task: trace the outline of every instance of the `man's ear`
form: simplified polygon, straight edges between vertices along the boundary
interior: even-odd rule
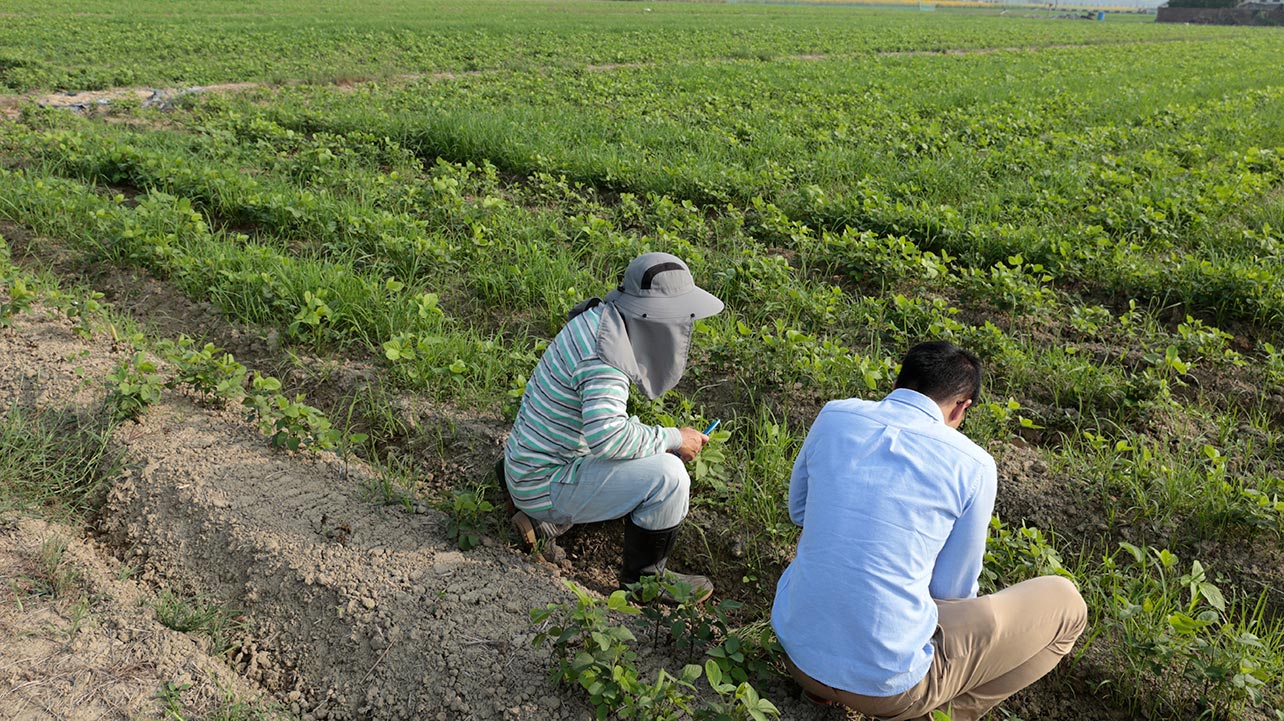
[[[952,406],[950,406],[945,418],[946,424],[953,428],[957,429],[962,423],[967,409],[972,406],[973,400],[970,398],[961,398],[955,400]]]

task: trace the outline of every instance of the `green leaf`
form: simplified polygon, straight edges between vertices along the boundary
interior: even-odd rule
[[[1169,615],[1167,620],[1171,628],[1178,633],[1184,635],[1193,635],[1209,625],[1209,621],[1201,619],[1195,619],[1184,613],[1177,612]]]
[[[595,631],[591,633],[592,639],[596,642],[599,648],[604,651],[608,650],[612,644],[612,640],[600,632]]]
[[[718,664],[713,659],[705,662],[704,668],[706,677],[711,685],[716,690],[717,686],[721,684],[722,678],[722,671]]]
[[[641,610],[631,604],[628,599],[628,592],[623,590],[617,590],[611,594],[607,601],[607,605],[611,610],[628,615],[633,615],[640,614]]]
[[[1224,596],[1217,586],[1208,582],[1199,585],[1199,591],[1212,607],[1221,612],[1225,612],[1226,602]]]
[[[1119,544],[1120,547],[1129,552],[1137,563],[1142,563],[1144,559],[1144,552],[1138,547],[1129,543],[1120,541]]]

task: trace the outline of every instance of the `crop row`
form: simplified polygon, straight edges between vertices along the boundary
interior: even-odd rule
[[[699,349],[714,362],[710,369],[692,369],[696,380],[734,375],[781,409],[799,383],[812,398],[887,388],[897,350],[920,337],[946,336],[982,351],[993,370],[996,396],[1017,398],[1018,414],[1004,401],[990,405],[994,420],[978,432],[1001,439],[1017,428],[1061,453],[1103,456],[1083,468],[1118,466],[1118,451],[1065,442],[1087,432],[1131,448],[1152,446],[1145,437],[1115,430],[1149,423],[1152,405],[1177,397],[1215,403],[1201,411],[1223,430],[1207,440],[1231,457],[1235,483],[1211,482],[1197,457],[1176,463],[1178,480],[1142,474],[1130,482],[1108,473],[1103,498],[1123,484],[1139,505],[1123,515],[1237,517],[1253,529],[1278,523],[1268,500],[1279,490],[1269,471],[1278,460],[1273,443],[1231,452],[1236,412],[1185,387],[1203,373],[1256,374],[1258,384],[1278,383],[1280,356],[1273,346],[1259,347],[1255,363],[1230,346],[1230,336],[1193,318],[1172,327],[1136,305],[1117,315],[1059,292],[1049,271],[1015,256],[985,269],[959,265],[957,259],[920,250],[909,239],[852,232],[811,234],[767,204],[713,218],[656,196],[611,207],[591,203],[558,183],[498,188],[493,172],[439,164],[423,174],[402,166],[400,178],[369,168],[309,177],[308,191],[292,185],[293,163],[246,175],[205,157],[87,134],[57,130],[14,142],[49,166],[94,180],[155,189],[133,200],[104,198],[80,186],[15,174],[7,176],[17,218],[59,237],[78,238],[100,256],[146,266],[199,296],[210,296],[236,318],[280,327],[299,344],[359,348],[383,359],[408,387],[427,392],[497,394],[517,385],[561,313],[600,282],[580,268],[611,268],[648,246],[682,252],[728,302],[730,312],[703,325]],[[787,228],[800,252],[798,268],[744,235],[767,227]],[[395,215],[368,194],[363,205],[326,192],[328,180],[335,188],[382,187],[401,209]],[[529,329],[505,320],[488,336],[464,328],[484,327],[495,312],[519,318],[532,312],[546,320]],[[952,303],[1009,310],[977,325]],[[295,157],[310,157],[339,138],[296,139]],[[211,229],[232,217],[234,226],[255,221],[255,238]],[[751,415],[748,449],[773,426]],[[750,488],[718,489],[732,506],[753,494]],[[783,481],[788,469],[749,469],[747,475]],[[543,212],[526,207],[559,194],[558,206]],[[1051,346],[1021,336],[1042,326]],[[1214,536],[1215,521],[1196,523],[1198,537]],[[857,292],[876,276],[883,290],[869,295]],[[398,243],[432,251],[394,253]],[[702,246],[723,245],[723,253],[694,251]],[[281,161],[271,145],[260,160]],[[786,526],[777,509],[768,526]],[[74,219],[85,214],[97,219],[89,226]],[[277,212],[304,202],[299,213]]]
[[[816,307],[798,310],[779,286],[810,276],[847,277],[849,288],[893,290],[909,282],[914,293],[931,289],[1006,312],[1014,323],[1018,315],[1055,316],[1069,305],[1081,340],[1101,338],[1094,317],[1110,316],[1106,308],[1083,306],[1059,287],[1071,285],[1044,266],[1016,253],[989,266],[922,249],[906,236],[883,236],[867,231],[817,232],[757,197],[747,209],[731,206],[712,214],[655,194],[640,200],[627,194],[616,204],[597,203],[563,181],[539,175],[532,183],[500,186],[493,167],[438,163],[426,171],[394,143],[342,136],[304,136],[255,119],[253,142],[218,135],[206,124],[201,136],[95,130],[93,125],[11,134],[7,146],[60,174],[127,188],[153,189],[188,199],[218,226],[253,230],[255,241],[304,257],[345,256],[361,266],[412,284],[456,290],[461,308],[477,297],[506,311],[528,306],[548,313],[550,331],[576,297],[566,292],[593,281],[595,275],[579,273],[569,282],[491,288],[484,266],[534,260],[513,254],[527,244],[568,251],[573,257],[555,257],[553,266],[569,260],[592,269],[615,267],[643,247],[628,236],[659,240],[703,263],[701,246],[719,246],[732,260],[733,270],[722,273],[728,297],[766,305],[755,321],[785,319],[806,332],[832,328],[834,311],[824,307],[824,295],[835,290],[823,282],[808,285]],[[1238,359],[1222,340],[1199,350],[1200,358]],[[797,253],[801,274],[767,247],[774,239]],[[1143,351],[1164,338],[1140,338]],[[455,267],[468,265],[476,271],[460,277]],[[549,201],[558,205],[546,211],[533,206]]]
[[[1262,704],[1279,704],[1272,691],[1284,672],[1279,625],[1268,620],[1249,597],[1235,595],[1229,600],[1199,562],[1185,563],[1166,550],[1129,545],[1093,561],[1087,553],[1067,566],[1051,541],[1034,529],[1009,527],[994,519],[985,582],[987,588],[998,587],[1040,573],[1056,572],[1072,577],[1080,584],[1095,613],[1096,644],[1108,640],[1118,645],[1113,657],[1131,669],[1114,690],[1150,714],[1179,715],[1205,710],[1232,715]],[[310,438],[316,428],[318,447],[339,436],[315,410],[277,396],[269,407],[273,379],[257,376],[249,389],[247,369],[210,348],[182,342],[156,345],[178,369],[177,379],[212,397],[237,401],[255,399],[258,415],[271,419],[265,431],[292,449],[290,438]],[[86,334],[93,331],[98,305],[94,297],[59,293],[52,295],[7,260],[7,253],[0,255],[4,291],[0,301],[0,321],[7,322],[42,292],[79,319]],[[140,353],[130,364],[120,366],[109,380],[114,406],[141,412],[148,402],[147,388],[159,389],[161,378]],[[749,470],[781,472],[799,440],[768,418],[760,420]],[[726,674],[762,673],[768,666],[745,660],[725,640],[709,651]],[[705,453],[704,496],[732,486],[720,465],[730,462],[717,446]],[[1158,694],[1146,686],[1160,674],[1181,682],[1167,684],[1168,691]],[[1225,474],[1225,459],[1214,451],[1207,454],[1210,471]],[[598,614],[590,631],[607,632],[624,640],[633,636],[601,626],[606,621]],[[1115,445],[1114,453],[1121,458],[1136,450]],[[763,488],[762,499],[778,497],[778,489]],[[626,684],[619,693],[643,692]],[[753,467],[764,461],[775,468]]]
[[[99,12],[71,0],[43,3],[24,0],[8,3],[0,40],[0,88],[90,90],[114,86],[200,85],[244,80],[336,82],[407,74],[546,67],[723,60],[752,63],[790,55],[847,55],[884,52],[906,52],[1198,39],[1218,31],[1193,32],[1179,26],[1063,23],[945,14],[906,21],[904,15],[825,8],[804,10],[761,7],[659,5],[655,7],[616,3],[572,3],[553,10],[510,0],[490,0],[460,5],[441,0],[412,4],[402,0],[381,0],[356,7],[323,6],[296,0],[278,0],[259,6],[254,13],[211,12],[207,4],[185,0],[158,5],[144,0],[128,0]]]
[[[1263,75],[1279,47],[1263,39],[1227,50],[1222,46],[1043,50],[1036,61],[1019,52],[950,58],[912,57],[825,63],[778,63],[764,69],[738,66],[640,69],[613,73],[508,74],[427,82],[400,91],[378,88],[341,95],[325,89],[293,89],[250,99],[271,108],[211,99],[209,107],[263,116],[298,132],[369,133],[390,139],[428,161],[441,157],[457,162],[488,160],[505,173],[565,175],[571,183],[638,195],[654,193],[715,208],[729,202],[746,207],[759,197],[810,228],[839,230],[847,226],[910,238],[921,246],[987,265],[1018,254],[1107,297],[1116,293],[1184,302],[1189,306],[1280,327],[1282,315],[1279,208],[1270,191],[1284,179],[1279,108],[1281,89]]]

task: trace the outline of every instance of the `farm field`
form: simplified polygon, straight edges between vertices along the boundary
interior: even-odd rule
[[[118,667],[146,667],[122,654],[140,637],[166,653],[99,706],[127,718],[593,718],[594,708],[644,718],[760,718],[759,693],[791,720],[842,716],[801,705],[762,622],[798,538],[785,508],[790,467],[811,420],[829,398],[886,394],[905,348],[938,337],[974,349],[988,365],[984,397],[963,428],[999,462],[999,495],[983,583],[985,591],[1054,571],[1079,583],[1092,618],[1071,662],[997,710],[995,719],[1284,719],[1284,81],[1284,36],[1274,30],[856,8],[551,0],[547,2],[58,2],[13,1],[0,16],[0,443],[1,623],[40,625],[50,672],[22,671],[30,647],[0,644],[0,673],[17,701],[56,717],[77,644],[111,649]],[[710,574],[724,603],[662,619],[607,610],[619,555],[618,523],[578,528],[566,540],[567,561],[526,557],[513,548],[491,470],[528,374],[574,303],[609,290],[627,261],[649,249],[677,253],[728,309],[699,325],[687,377],[661,401],[631,400],[643,421],[696,426],[722,418],[715,442],[693,465],[692,515],[674,564]],[[611,682],[554,684],[549,673],[581,678],[587,663]],[[607,633],[613,641],[580,649],[573,631]],[[196,623],[175,621],[174,607],[203,612]],[[122,607],[155,607],[156,623]]]

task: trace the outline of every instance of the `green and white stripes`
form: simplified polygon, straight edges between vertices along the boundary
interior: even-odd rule
[[[605,458],[630,459],[654,455],[677,445],[669,429],[646,425],[627,415],[630,381],[626,375],[596,357],[595,336],[601,316],[600,308],[593,308],[573,318],[549,346],[525,388],[523,403],[507,442],[506,464],[515,503],[524,510],[538,511],[550,508],[549,489],[553,482],[571,482],[580,461],[589,455]]]

